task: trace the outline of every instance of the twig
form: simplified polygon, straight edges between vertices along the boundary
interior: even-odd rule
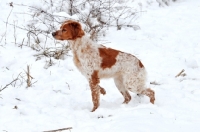
[[[17,46],[22,48],[24,41],[25,38],[23,38],[21,45]]]
[[[66,83],[68,86],[68,87],[70,91],[70,86],[66,81]]]
[[[14,26],[19,29],[26,31],[28,31],[29,35],[31,33],[35,35],[36,37],[38,34],[36,35],[35,31],[36,32],[38,32],[44,35],[45,35],[49,32],[47,31],[38,29],[32,30],[34,29],[30,30],[32,29],[28,29],[24,27],[25,28],[18,26],[17,26],[13,24],[3,21],[5,23],[8,25]],[[48,36],[49,39],[53,39],[52,38]]]
[[[7,30],[8,20],[12,12],[13,8],[13,3],[12,1],[9,5],[11,8],[12,6],[12,8],[7,18],[6,25],[5,38],[5,43],[6,45],[7,37],[6,39]]]
[[[28,64],[27,66],[27,74],[26,72],[27,76],[27,87],[30,87],[31,85],[30,73],[30,69]]]
[[[0,43],[1,43],[6,34],[6,31],[5,33],[1,35]]]
[[[19,81],[19,77],[21,73],[16,77],[18,78],[16,78],[8,84],[1,89],[0,88],[0,92],[7,88],[9,85],[12,85],[12,83],[17,81],[18,79]]]
[[[55,59],[59,59],[64,55],[69,52],[70,48],[69,50],[70,47],[66,47],[66,48],[61,47],[61,48],[60,50],[58,46],[58,48],[50,47],[51,48],[47,48],[41,53],[35,54],[34,56],[38,57],[43,56],[50,58],[50,57],[54,57]]]
[[[0,88],[0,92],[4,90],[5,89],[14,82],[18,80],[18,78],[15,79],[11,82],[1,89]]]
[[[150,83],[150,84],[155,85],[162,85],[160,84],[155,81],[151,82]]]
[[[15,20],[14,23],[14,36],[15,46],[16,44],[16,39],[17,41],[16,33],[16,29]]]
[[[32,84],[31,81],[33,78],[30,74],[30,69],[28,64],[27,66],[27,73],[26,71],[27,79],[27,87],[31,87]]]
[[[70,18],[63,16],[58,15],[54,15],[50,13],[49,13],[46,11],[45,11],[42,9],[32,6],[21,4],[13,3],[13,5],[18,6],[22,6],[27,7],[33,10],[40,11],[38,12],[44,13],[52,18],[57,22],[59,23],[59,20],[58,22],[57,17],[65,18],[66,19],[70,19]]]
[[[69,130],[69,132],[72,128],[73,127],[69,127],[67,128],[58,129],[54,130],[44,131],[42,132],[56,132],[60,131]]]
[[[185,70],[183,69],[182,68],[181,72],[180,72],[175,76],[176,78],[180,76]]]

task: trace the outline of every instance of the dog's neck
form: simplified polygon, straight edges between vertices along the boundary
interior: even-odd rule
[[[93,43],[93,41],[86,35],[85,35],[80,38],[75,39],[77,40],[68,40],[68,41],[70,45],[71,50],[74,52],[75,52],[79,49],[82,49],[88,46],[88,45],[92,45]]]

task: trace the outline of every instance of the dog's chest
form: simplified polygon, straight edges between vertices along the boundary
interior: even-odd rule
[[[79,49],[75,52],[74,53],[74,62],[78,69],[89,69],[87,68],[94,69],[98,69],[100,65],[101,61],[101,58],[100,58],[98,50],[95,49],[90,47],[88,47],[86,48]]]

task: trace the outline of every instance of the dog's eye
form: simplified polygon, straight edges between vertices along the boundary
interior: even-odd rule
[[[68,31],[64,29],[63,28],[62,32]]]

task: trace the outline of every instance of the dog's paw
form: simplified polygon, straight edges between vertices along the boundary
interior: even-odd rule
[[[104,88],[100,87],[100,93],[104,95],[106,94],[106,92]]]

